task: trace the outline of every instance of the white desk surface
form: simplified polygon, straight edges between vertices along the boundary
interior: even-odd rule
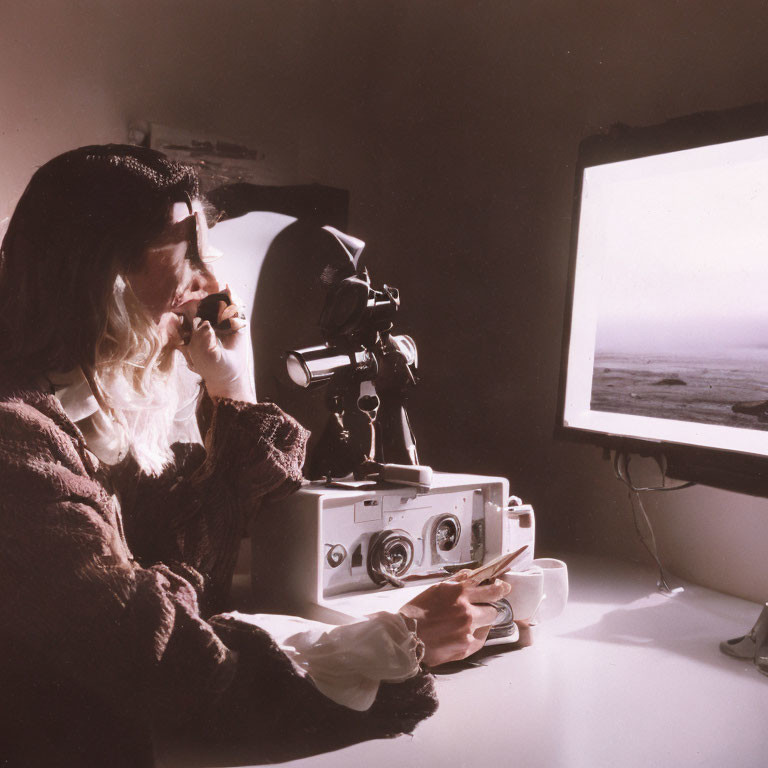
[[[718,642],[747,632],[757,617],[761,606],[688,584],[684,593],[668,599],[656,592],[654,571],[627,563],[568,556],[572,593],[564,615],[533,629],[533,645],[512,651],[496,648],[476,666],[459,665],[436,676],[441,709],[410,736],[361,743],[336,751],[282,764],[305,768],[480,767],[513,765],[525,768],[675,767],[754,768],[768,766],[768,677],[761,675],[752,664],[735,660],[719,653]],[[164,768],[184,765],[164,755],[158,764]]]

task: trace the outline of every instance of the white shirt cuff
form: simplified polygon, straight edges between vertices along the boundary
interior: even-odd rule
[[[397,613],[379,612],[352,624],[333,626],[296,617],[267,614],[242,614],[233,612],[235,618],[258,626],[268,632],[297,667],[309,675],[320,692],[337,703],[358,711],[367,710],[374,702],[381,682],[401,682],[418,674],[425,647],[416,634],[415,622]]]

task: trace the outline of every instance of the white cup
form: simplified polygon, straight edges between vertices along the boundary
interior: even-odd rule
[[[560,560],[552,558],[534,559],[533,564],[542,570],[543,578],[543,598],[537,610],[532,618],[533,623],[545,621],[560,616],[567,604],[569,592],[568,571],[566,563]]]
[[[510,570],[498,577],[511,585],[512,589],[505,599],[510,603],[516,620],[534,624],[554,618],[562,613],[567,603],[569,590],[567,565],[563,561],[552,558],[533,559],[531,566],[523,571]]]
[[[532,618],[538,609],[544,595],[543,576],[543,570],[535,565],[524,571],[517,571],[511,570],[504,573],[499,578],[512,586],[510,593],[505,598],[511,605],[515,620],[528,621]]]

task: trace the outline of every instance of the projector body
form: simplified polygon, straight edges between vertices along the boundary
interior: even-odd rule
[[[514,570],[525,570],[534,558],[535,520],[532,507],[509,495],[508,482],[505,478],[435,472],[430,489],[386,484],[362,484],[353,490],[330,487],[321,481],[307,484],[296,493],[263,508],[252,531],[252,583],[259,610],[293,614],[332,624],[347,623],[379,610],[395,611],[421,591],[464,567],[472,568],[526,545],[528,549],[511,565]]]

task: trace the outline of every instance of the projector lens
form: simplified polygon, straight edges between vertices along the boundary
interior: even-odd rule
[[[303,363],[299,356],[293,353],[289,353],[286,357],[286,365],[288,374],[291,380],[297,385],[304,388],[308,387],[310,382],[310,375],[306,367]]]
[[[435,527],[434,540],[436,549],[443,552],[450,551],[456,547],[459,542],[460,536],[460,524],[458,518],[452,514],[439,519]]]

